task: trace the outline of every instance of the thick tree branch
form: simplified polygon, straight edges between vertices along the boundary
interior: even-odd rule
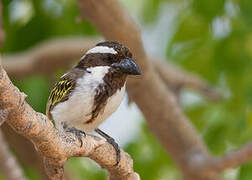
[[[4,109],[8,111],[7,119],[6,122],[16,131],[31,140],[34,144],[36,148],[45,158],[47,163],[47,167],[55,167],[47,171],[50,179],[63,179],[64,177],[62,169],[65,161],[69,158],[78,156],[89,157],[108,170],[112,179],[115,177],[120,177],[120,179],[128,179],[133,176],[138,177],[133,170],[133,163],[128,154],[122,151],[121,156],[121,160],[118,166],[115,167],[116,157],[113,147],[104,141],[96,137],[89,135],[82,139],[84,144],[80,148],[80,143],[72,133],[60,134],[54,127],[51,121],[48,120],[46,116],[33,110],[25,101],[25,94],[20,92],[10,81],[2,66],[0,64],[0,106]]]
[[[2,134],[1,129],[0,130],[0,166],[0,170],[6,180],[26,180],[26,179],[22,171],[22,170],[18,164],[14,156],[11,154],[7,144]]]

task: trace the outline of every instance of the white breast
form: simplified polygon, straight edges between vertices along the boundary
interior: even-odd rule
[[[61,129],[62,125],[62,121],[71,126],[75,127],[84,131],[92,131],[115,111],[116,111],[122,100],[125,92],[125,86],[119,90],[107,100],[107,103],[103,113],[100,113],[94,122],[89,124],[84,124],[91,118],[94,101],[95,91],[99,84],[103,83],[103,77],[108,71],[110,67],[106,66],[100,66],[96,67],[88,68],[86,73],[78,80],[75,88],[73,93],[67,101],[60,103],[55,106],[51,112],[53,118],[58,129]]]
[[[105,120],[115,112],[121,103],[123,99],[125,92],[125,83],[124,86],[113,95],[107,99],[107,103],[103,112],[100,112],[96,119],[91,123],[86,124],[84,123],[79,123],[75,124],[75,128],[76,127],[85,131],[92,131],[97,127]]]
[[[55,122],[58,128],[62,127],[61,122],[66,122],[66,124],[69,124],[82,123],[89,120],[91,116],[91,112],[92,110],[95,92],[95,90],[99,84],[103,83],[103,79],[104,75],[108,72],[109,67],[107,66],[97,66],[99,67],[88,68],[87,71],[89,72],[84,73],[83,77],[77,80],[76,85],[74,91],[67,101],[60,103],[55,106],[51,112],[53,118]]]

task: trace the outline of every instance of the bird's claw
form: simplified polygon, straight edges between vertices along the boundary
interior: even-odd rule
[[[109,138],[108,140],[107,138],[107,142],[112,145],[116,152],[117,160],[116,159],[116,164],[113,165],[116,166],[119,164],[121,157],[119,145],[117,144],[113,138]]]
[[[68,128],[67,127],[66,132],[70,132],[74,134],[75,134],[79,141],[80,141],[81,145],[80,147],[82,147],[83,143],[82,139],[82,135],[84,135],[84,137],[86,137],[86,133],[83,131],[77,129],[73,127],[72,128]]]
[[[106,139],[108,143],[112,145],[116,152],[117,159],[116,160],[116,164],[113,166],[117,166],[119,164],[121,157],[119,145],[117,144],[113,138],[108,135],[98,128],[96,128],[95,131],[100,135]]]

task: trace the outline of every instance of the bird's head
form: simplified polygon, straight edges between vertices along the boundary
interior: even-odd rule
[[[117,42],[113,41],[107,41],[99,43],[97,45],[86,52],[86,53],[81,59],[77,66],[79,68],[87,68],[101,66],[108,66],[115,70],[116,71],[120,72],[126,75],[140,75],[141,73],[139,68],[135,62],[132,58],[132,54],[127,47]]]

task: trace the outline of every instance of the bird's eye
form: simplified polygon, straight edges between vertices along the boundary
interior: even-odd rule
[[[105,60],[108,64],[116,62],[117,60],[116,56],[112,55],[108,55],[105,59]]]
[[[132,58],[132,53],[128,51],[126,54],[127,57]]]

